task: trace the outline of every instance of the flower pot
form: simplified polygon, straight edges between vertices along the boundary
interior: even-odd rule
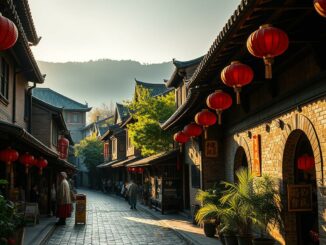
[[[252,244],[255,245],[273,245],[275,244],[275,240],[274,239],[264,238],[256,238],[252,240]]]
[[[239,245],[252,245],[252,236],[250,235],[239,235],[237,236],[238,244]]]
[[[234,235],[223,235],[224,240],[224,244],[227,245],[238,245],[238,241],[236,236]]]
[[[215,223],[208,222],[204,222],[204,232],[207,237],[214,237],[216,232],[216,227]]]

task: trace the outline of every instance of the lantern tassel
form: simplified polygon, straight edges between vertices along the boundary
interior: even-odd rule
[[[28,166],[26,164],[25,169],[25,174],[28,174]]]
[[[42,168],[40,168],[39,171],[39,175],[42,175]]]
[[[182,153],[182,144],[180,142],[179,145],[180,153]]]
[[[272,70],[273,58],[271,57],[264,57],[265,69],[265,78],[268,79],[272,79]]]
[[[218,125],[221,125],[222,123],[222,111],[218,110],[216,110],[216,112],[218,116]]]
[[[241,103],[240,93],[241,91],[241,87],[234,87],[234,90],[236,94],[236,101],[238,105]]]
[[[208,131],[207,127],[204,127],[204,138],[207,139],[208,135],[207,129]]]

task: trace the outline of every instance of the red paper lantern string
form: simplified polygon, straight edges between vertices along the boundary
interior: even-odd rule
[[[184,133],[185,132],[180,131],[176,133],[175,133],[173,137],[174,139],[174,141],[178,142],[180,147],[180,152],[182,152],[182,145],[189,141],[190,137],[189,139],[189,136]]]
[[[202,111],[197,113],[195,116],[195,121],[198,125],[202,125],[204,127],[204,131],[205,139],[207,139],[207,128],[215,124],[217,120],[216,115],[207,109],[203,109]]]
[[[39,174],[42,175],[42,172],[45,167],[47,167],[48,163],[48,161],[42,157],[41,156],[39,160],[37,160],[36,166],[39,167]]]

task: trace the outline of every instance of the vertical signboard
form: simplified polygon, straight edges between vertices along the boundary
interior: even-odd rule
[[[261,142],[260,135],[254,135],[253,138],[253,157],[252,172],[253,176],[261,176]]]
[[[81,224],[79,223],[86,224],[86,195],[81,194],[77,194],[76,197],[76,203],[75,220],[75,224]]]

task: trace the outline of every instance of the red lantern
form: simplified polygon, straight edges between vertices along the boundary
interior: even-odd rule
[[[47,167],[48,163],[48,161],[42,157],[38,160],[37,161],[36,166],[39,167],[39,174],[42,175],[42,172],[43,168]]]
[[[217,119],[215,114],[211,112],[207,109],[203,109],[202,111],[197,113],[195,116],[195,121],[198,125],[202,125],[204,127],[204,131],[205,139],[207,138],[207,128],[215,124]]]
[[[0,51],[2,51],[11,48],[16,42],[18,38],[18,31],[15,24],[12,21],[5,17],[0,14]]]
[[[183,131],[187,136],[191,137],[195,137],[199,136],[202,132],[202,127],[195,123],[191,123],[187,125],[186,125],[183,130]]]
[[[142,174],[144,171],[145,170],[141,167],[140,167],[138,168],[137,169],[137,173]]]
[[[16,150],[12,149],[9,146],[8,148],[0,151],[0,161],[2,161],[6,163],[8,165],[9,165],[13,162],[15,161],[19,158],[19,154]]]
[[[287,34],[283,31],[270,25],[262,25],[259,29],[252,33],[247,40],[247,48],[250,53],[254,56],[264,59],[265,67],[265,75],[266,79],[272,79],[272,68],[273,58],[282,54],[287,50],[289,44],[289,40]]]
[[[189,139],[189,136],[184,133],[185,132],[180,131],[176,133],[175,133],[173,137],[174,139],[174,141],[178,142],[180,147],[180,152],[182,152],[182,144],[183,144],[189,141],[190,137]]]
[[[136,168],[134,167],[133,168],[132,166],[131,171],[133,174],[136,170]]]
[[[305,171],[308,171],[315,167],[315,161],[313,156],[309,156],[308,154],[303,154],[305,155],[300,156],[297,161],[297,165],[298,169]]]
[[[0,161],[2,161],[6,163],[6,166],[7,174],[10,174],[10,186],[12,189],[13,185],[13,177],[14,179],[12,168],[12,163],[18,159],[19,157],[19,153],[15,150],[8,147],[9,148],[0,151]]]
[[[60,138],[58,141],[58,146],[59,158],[62,159],[67,159],[68,155],[69,142],[68,139],[66,139],[62,134]]]
[[[221,122],[221,116],[223,111],[229,108],[232,104],[232,97],[228,94],[222,91],[222,90],[218,90],[208,96],[206,102],[209,108],[216,110],[216,112],[218,116],[218,123],[220,126]]]
[[[27,175],[28,173],[28,168],[32,166],[35,162],[34,156],[31,155],[27,152],[25,153],[19,157],[19,161],[24,165],[25,165],[25,171]]]
[[[224,68],[221,73],[221,78],[224,84],[225,84],[230,87],[233,87],[235,92],[236,92],[237,104],[240,104],[240,96],[241,88],[246,85],[252,82],[254,74],[252,68],[247,65],[243,64],[238,61],[233,61],[230,65]]]
[[[323,17],[326,17],[326,0],[314,0],[314,5],[315,9],[318,13],[319,14]]]

